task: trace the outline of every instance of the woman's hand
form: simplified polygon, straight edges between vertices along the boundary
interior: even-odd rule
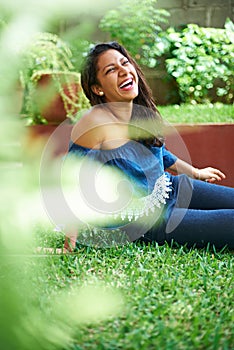
[[[188,163],[178,158],[176,161],[169,169],[178,174],[186,174],[191,177],[196,179],[212,183],[216,181],[220,181],[226,178],[225,174],[221,172],[221,171],[217,169],[212,167],[208,167],[200,169],[194,167]]]
[[[220,181],[226,178],[225,174],[223,173],[218,169],[210,167],[205,167],[207,168],[200,169],[194,168],[193,174],[194,178],[200,180],[212,183],[216,181]]]

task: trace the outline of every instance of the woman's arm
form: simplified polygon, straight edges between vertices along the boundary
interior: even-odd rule
[[[220,181],[226,178],[225,174],[223,173],[218,169],[212,167],[208,167],[200,169],[197,168],[178,158],[177,159],[174,164],[169,167],[170,170],[178,174],[185,174],[193,178],[200,180],[206,181],[212,183],[216,181]]]

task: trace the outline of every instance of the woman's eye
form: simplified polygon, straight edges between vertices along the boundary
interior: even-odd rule
[[[114,71],[114,67],[111,68],[106,71],[106,75],[107,74],[111,72]]]
[[[129,63],[129,61],[127,60],[123,62],[123,65],[125,65]]]

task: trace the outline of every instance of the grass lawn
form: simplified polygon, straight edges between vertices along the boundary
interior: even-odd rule
[[[106,290],[113,289],[121,294],[121,301],[119,305],[119,313],[112,316],[103,321],[86,323],[76,328],[74,340],[72,345],[62,350],[114,350],[121,349],[128,350],[185,349],[213,349],[234,349],[233,320],[233,309],[234,291],[233,278],[234,258],[232,252],[225,250],[218,252],[211,248],[202,250],[185,248],[153,245],[149,246],[132,244],[121,247],[106,249],[98,249],[80,246],[76,253],[61,256],[48,253],[43,259],[43,274],[35,274],[33,280],[42,306],[46,295],[53,299],[58,292],[75,283],[77,286],[94,285],[98,281],[104,283]],[[38,243],[43,246],[62,247],[63,236],[55,233],[41,231]]]
[[[230,105],[219,103],[215,103],[213,104],[198,104],[194,105],[190,104],[172,105],[166,106],[157,106],[164,119],[171,123],[234,123],[234,106],[230,104]]]

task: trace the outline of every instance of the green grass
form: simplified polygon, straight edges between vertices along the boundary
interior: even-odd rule
[[[106,249],[98,249],[80,246],[76,253],[61,256],[49,254],[40,260],[43,264],[43,274],[34,274],[35,291],[39,296],[41,307],[46,307],[44,303],[46,295],[52,300],[58,292],[74,283],[78,286],[92,284],[98,281],[104,282],[105,288],[113,288],[121,294],[122,298],[120,314],[109,317],[104,321],[90,323],[77,327],[73,344],[64,350],[126,350],[185,349],[213,349],[234,349],[233,322],[233,307],[234,293],[233,276],[234,258],[231,252],[227,250],[217,252],[212,248],[200,250],[178,247],[160,246],[153,244],[149,246],[132,244],[121,247]],[[63,242],[63,235],[41,230],[38,236],[40,245],[57,247],[61,247]]]
[[[166,106],[157,106],[164,119],[171,123],[234,123],[234,105],[228,105],[220,103],[216,103],[214,104],[198,104],[194,105],[190,104],[172,105]]]

